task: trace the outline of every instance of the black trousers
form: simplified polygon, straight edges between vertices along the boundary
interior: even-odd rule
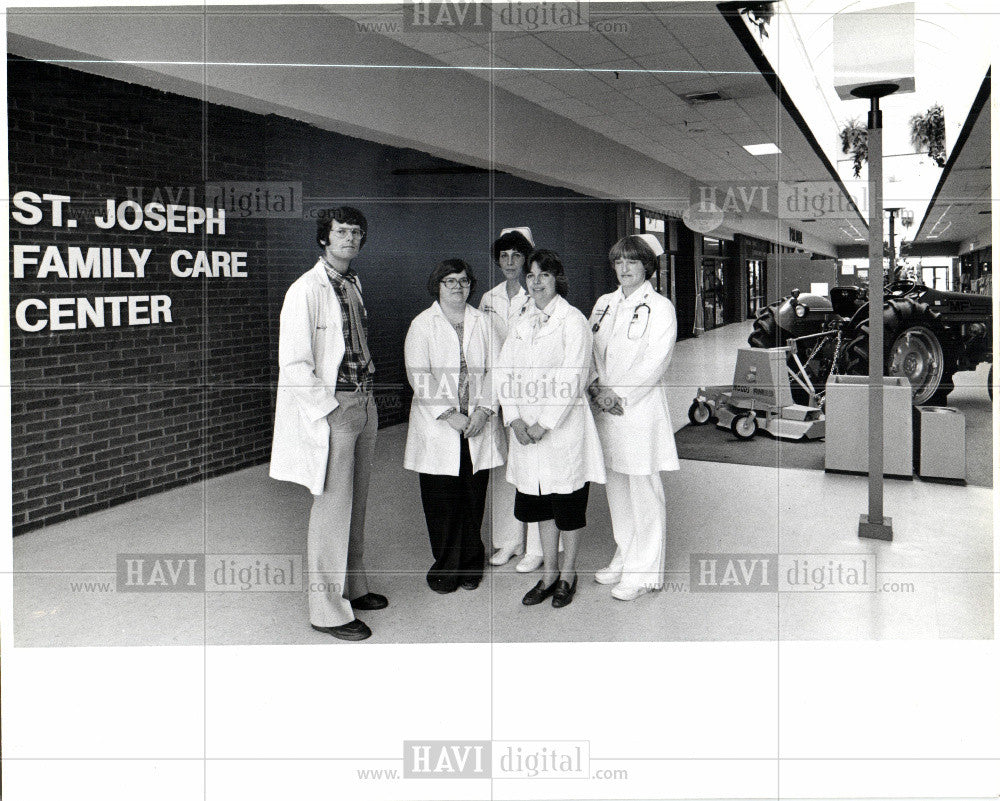
[[[428,581],[459,582],[469,578],[478,580],[482,578],[485,555],[481,532],[489,474],[486,469],[473,473],[468,441],[461,438],[460,474],[456,476],[419,473],[419,478],[422,504],[429,535],[434,563],[427,575]]]

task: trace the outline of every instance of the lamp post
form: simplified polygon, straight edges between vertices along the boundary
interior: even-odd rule
[[[891,518],[883,516],[884,464],[883,374],[884,360],[883,288],[885,275],[883,245],[882,130],[882,115],[878,101],[901,88],[897,83],[885,82],[868,84],[851,89],[851,95],[870,100],[870,107],[867,122],[868,145],[869,225],[869,426],[868,513],[860,516],[858,537],[891,541],[893,537]]]
[[[868,141],[869,241],[869,385],[868,404],[869,432],[868,513],[860,516],[858,537],[893,540],[892,519],[883,516],[884,453],[883,384],[884,351],[883,292],[885,274],[883,236],[883,169],[882,115],[879,105],[880,99],[897,92],[912,92],[915,88],[914,50],[915,36],[915,3],[906,3],[835,14],[833,18],[834,70],[835,88],[840,99],[862,98],[869,100],[867,127]]]

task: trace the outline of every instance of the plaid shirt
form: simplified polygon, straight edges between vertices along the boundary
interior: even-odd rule
[[[338,372],[337,383],[338,389],[353,390],[360,386],[364,388],[371,388],[373,370],[370,371],[362,353],[353,347],[351,333],[350,310],[345,283],[348,279],[353,282],[360,298],[361,292],[356,280],[356,273],[349,271],[346,275],[342,276],[324,263],[329,278],[341,307],[345,353]],[[367,313],[362,303],[362,335],[367,343],[368,336]]]

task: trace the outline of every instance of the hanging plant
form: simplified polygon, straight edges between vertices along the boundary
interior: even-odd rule
[[[944,167],[946,162],[945,137],[945,123],[943,109],[940,104],[934,104],[925,113],[912,116],[910,122],[911,143],[917,152],[925,152],[940,167]]]
[[[768,38],[768,26],[774,15],[773,0],[770,1],[750,3],[739,8],[738,12],[746,17],[748,22],[756,27],[761,38]]]
[[[841,146],[843,154],[849,154],[853,157],[854,176],[859,177],[863,163],[867,161],[868,155],[868,137],[867,128],[862,126],[857,119],[852,119],[840,131]]]

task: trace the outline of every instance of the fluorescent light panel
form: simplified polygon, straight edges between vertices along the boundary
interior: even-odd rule
[[[752,155],[757,156],[776,154],[780,154],[782,151],[773,143],[760,143],[762,144],[746,145],[743,146],[746,151]]]

